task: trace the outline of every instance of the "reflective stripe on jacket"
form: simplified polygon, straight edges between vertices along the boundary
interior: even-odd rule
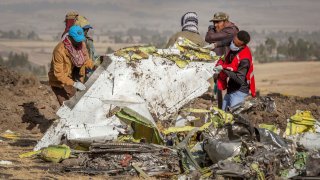
[[[224,60],[224,62],[221,58],[218,62],[217,65],[222,65],[223,68],[231,71],[236,72],[240,63],[241,60],[248,59],[250,64],[250,66],[246,75],[246,79],[248,84],[249,84],[249,89],[252,96],[253,97],[257,96],[256,95],[255,84],[255,80],[253,70],[254,69],[253,64],[251,52],[248,46],[245,46],[233,59],[230,64],[229,62],[228,64],[227,60]],[[223,90],[227,88],[227,76],[224,72],[220,72],[217,83],[218,89]],[[228,55],[225,57],[229,57],[229,55]]]

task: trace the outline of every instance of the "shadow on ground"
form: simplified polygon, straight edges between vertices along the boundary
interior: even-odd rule
[[[23,123],[27,123],[29,124],[27,128],[29,130],[31,130],[38,127],[41,132],[42,133],[46,132],[46,131],[50,126],[53,122],[52,120],[48,119],[43,115],[40,113],[38,108],[36,107],[34,102],[30,102],[28,103],[24,103],[21,105],[24,109],[24,114],[22,117],[22,121]]]

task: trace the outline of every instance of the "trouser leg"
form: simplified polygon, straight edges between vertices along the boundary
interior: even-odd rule
[[[218,108],[221,109],[222,109],[223,99],[222,91],[218,89],[217,92],[217,96]]]
[[[222,108],[222,110],[226,111],[227,109],[230,105],[230,94],[226,94],[223,99],[222,106],[221,110]]]
[[[243,102],[244,102],[245,98],[249,95],[240,91],[237,91],[231,94],[230,95],[230,107],[233,107]]]
[[[68,100],[72,97],[73,97],[76,92],[76,89],[75,88],[71,86],[67,86],[63,88],[57,87],[53,87],[53,86],[51,87],[57,98],[60,105],[60,106],[62,105],[64,101]]]

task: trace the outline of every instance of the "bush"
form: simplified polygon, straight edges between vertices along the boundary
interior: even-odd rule
[[[26,72],[30,72],[36,75],[46,75],[46,67],[33,64],[28,60],[28,54],[26,53],[18,53],[10,52],[8,56],[8,60],[6,61],[5,62],[1,56],[0,57],[0,65],[3,65],[15,70]]]

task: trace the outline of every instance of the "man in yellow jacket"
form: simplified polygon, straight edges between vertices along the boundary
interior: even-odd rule
[[[52,58],[50,70],[48,74],[49,78],[49,83],[58,100],[60,105],[62,105],[63,101],[70,99],[76,92],[76,90],[82,91],[86,89],[85,85],[83,83],[85,75],[85,68],[89,68],[92,69],[94,65],[92,59],[90,59],[85,43],[85,37],[83,29],[80,26],[74,25],[69,29],[69,34],[55,47]]]

